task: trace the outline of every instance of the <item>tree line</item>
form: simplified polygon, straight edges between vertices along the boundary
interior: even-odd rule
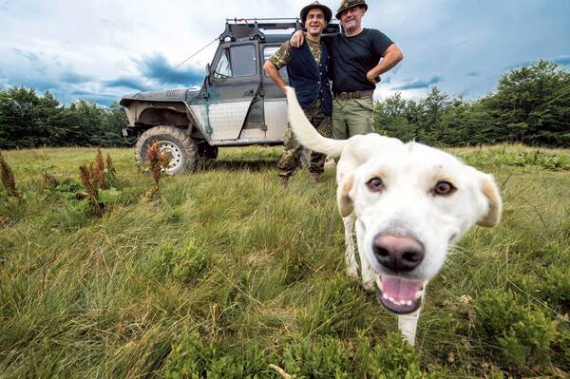
[[[80,99],[67,106],[63,106],[49,91],[41,96],[32,88],[14,87],[0,92],[0,149],[29,148],[44,146],[90,146],[113,147],[125,146],[128,142],[122,137],[121,130],[127,123],[125,112],[118,103],[114,102],[108,107],[99,106],[94,103]]]
[[[506,143],[521,143],[532,146],[563,147],[570,147],[570,73],[554,63],[542,60],[533,65],[510,71],[500,78],[496,89],[493,93],[474,101],[466,101],[461,97],[452,99],[436,87],[432,87],[427,97],[420,101],[406,100],[398,93],[375,105],[375,128],[381,134],[399,138],[405,141],[414,140],[436,146],[461,146]]]
[[[482,98],[472,101],[465,101],[461,96],[453,99],[436,87],[432,87],[427,97],[421,100],[406,100],[398,93],[375,104],[375,128],[379,133],[399,138],[405,141],[414,140],[435,146],[466,146],[510,142],[536,146],[563,147],[570,146],[570,73],[554,63],[542,60],[536,64],[509,71],[500,78],[494,92]],[[0,91],[0,149],[27,148],[42,146],[87,146],[120,147],[130,143],[121,136],[121,129],[127,124],[126,115],[118,103],[114,102],[108,107],[102,107],[84,100],[79,100],[65,107],[48,91],[41,96],[33,89],[18,87]]]

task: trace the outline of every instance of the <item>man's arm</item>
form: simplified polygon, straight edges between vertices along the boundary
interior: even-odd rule
[[[289,42],[292,47],[298,48],[302,46],[307,33],[301,30],[297,30],[292,34],[290,39]],[[331,38],[330,35],[322,35],[322,40],[326,43]]]
[[[274,63],[269,60],[267,60],[264,65],[263,68],[268,77],[280,88],[285,95],[286,95],[286,84],[282,78],[279,73],[279,69],[276,67]]]
[[[279,71],[281,68],[287,65],[291,58],[290,50],[290,46],[288,42],[284,42],[280,47],[264,64],[263,68],[267,75],[282,91],[286,96],[286,84],[282,77],[280,76]]]
[[[388,71],[397,65],[404,57],[402,52],[393,42],[386,50],[383,56],[378,65],[373,68],[368,72],[366,76],[368,81],[374,84],[377,84],[376,78],[382,74]]]

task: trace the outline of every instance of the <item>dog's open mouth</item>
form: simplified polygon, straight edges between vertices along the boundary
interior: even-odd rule
[[[424,280],[416,280],[406,279],[398,277],[385,275],[378,275],[377,280],[379,290],[377,294],[378,301],[390,311],[397,314],[406,314],[414,312],[420,307],[422,298],[422,291],[424,287]]]

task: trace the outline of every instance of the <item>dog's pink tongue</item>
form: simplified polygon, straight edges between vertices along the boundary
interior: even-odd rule
[[[397,301],[402,301],[415,300],[417,292],[423,288],[423,281],[419,280],[409,280],[397,277],[381,275],[382,290],[383,294]]]

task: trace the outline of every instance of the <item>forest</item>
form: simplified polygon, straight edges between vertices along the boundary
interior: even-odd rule
[[[466,100],[461,96],[452,98],[437,87],[431,87],[427,96],[420,100],[405,100],[400,92],[375,104],[375,127],[378,133],[399,138],[405,141],[414,140],[434,146],[443,147],[477,146],[504,143],[520,143],[530,146],[565,147],[570,145],[570,71],[552,62],[541,60],[534,64],[511,70],[500,77],[494,91],[483,97],[475,100]],[[32,148],[43,146],[59,147],[83,146],[120,147],[130,143],[121,136],[121,128],[127,123],[125,113],[116,101],[108,107],[103,107],[91,102],[80,99],[68,105],[62,105],[49,91],[40,96],[34,88],[13,87],[0,92],[0,149]]]

